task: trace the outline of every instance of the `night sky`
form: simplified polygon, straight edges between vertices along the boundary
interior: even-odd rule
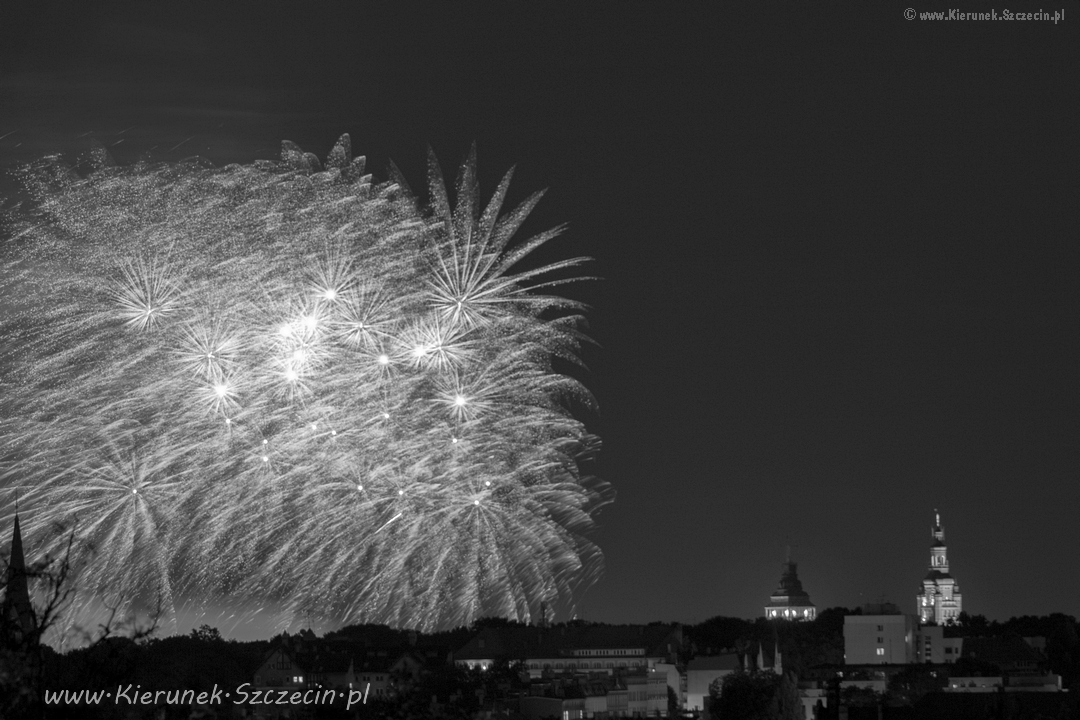
[[[172,161],[198,154],[219,165],[276,157],[283,138],[323,157],[344,131],[379,178],[392,158],[416,188],[423,188],[426,146],[432,146],[449,175],[476,141],[485,197],[510,165],[517,165],[510,202],[550,187],[525,231],[569,223],[568,232],[539,252],[538,262],[589,254],[594,280],[562,291],[592,306],[583,380],[598,398],[599,411],[583,416],[604,445],[591,470],[615,487],[618,499],[599,513],[593,539],[607,556],[603,578],[577,599],[581,618],[613,622],[700,621],[715,615],[756,617],[777,583],[788,544],[806,590],[819,608],[891,600],[910,613],[927,566],[934,507],[941,511],[952,568],[968,611],[999,619],[1022,614],[1079,613],[1080,337],[1076,231],[1080,208],[1080,4],[1063,0],[1065,22],[934,22],[904,19],[904,3],[854,3],[822,9],[789,4],[441,3],[294,3],[26,3],[4,8],[0,36],[0,163],[6,169],[49,152],[78,152],[99,141],[123,164],[143,156]],[[13,198],[17,186],[5,176],[0,191]]]

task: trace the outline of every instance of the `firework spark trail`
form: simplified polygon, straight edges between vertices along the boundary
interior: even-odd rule
[[[515,273],[515,265],[560,230],[510,246],[540,194],[504,213],[510,172],[481,209],[473,154],[461,168],[452,206],[436,161],[429,161],[430,210],[423,209],[399,183],[374,184],[344,135],[325,162],[285,141],[281,162],[214,168],[201,162],[105,167],[81,179],[53,157],[25,169],[24,180],[37,199],[36,214],[16,216],[4,268],[2,339],[6,347],[3,414],[4,488],[35,503],[23,522],[29,543],[55,554],[72,526],[80,546],[81,588],[138,601],[217,601],[244,608],[276,600],[292,613],[429,628],[470,622],[483,613],[528,620],[545,604],[570,601],[575,586],[595,580],[601,555],[584,537],[596,508],[608,498],[605,486],[579,474],[579,463],[597,444],[566,408],[568,398],[592,401],[580,384],[552,369],[552,358],[573,360],[581,339],[577,304],[539,291],[550,273],[579,265],[581,257]]]

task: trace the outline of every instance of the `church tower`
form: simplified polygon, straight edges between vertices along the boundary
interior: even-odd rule
[[[16,512],[12,538],[10,559],[8,564],[4,598],[0,608],[0,647],[11,649],[26,649],[37,642],[36,634],[37,624],[29,596],[26,567],[18,516]]]
[[[959,587],[954,579],[950,574],[943,529],[938,512],[935,508],[935,523],[932,529],[932,540],[929,571],[923,581],[923,586],[917,598],[917,611],[921,623],[949,624],[956,621],[962,609],[962,598]]]
[[[816,616],[816,609],[808,594],[803,588],[797,574],[797,563],[791,561],[789,547],[787,559],[783,565],[783,570],[779,586],[771,595],[769,603],[765,607],[765,615],[767,619],[807,620],[814,620]]]

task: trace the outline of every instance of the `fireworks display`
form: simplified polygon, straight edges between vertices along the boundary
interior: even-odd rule
[[[577,381],[553,369],[554,358],[574,361],[581,338],[579,306],[545,291],[582,258],[521,270],[517,264],[560,229],[511,242],[541,194],[504,213],[509,172],[484,206],[480,203],[473,155],[462,165],[452,202],[434,158],[429,163],[429,202],[421,208],[403,182],[374,184],[344,135],[324,163],[286,141],[280,161],[215,168],[198,161],[97,168],[80,176],[54,156],[23,173],[34,207],[10,219],[2,293],[4,494],[9,511],[17,491],[28,549],[58,554],[73,531],[80,592],[138,603],[214,602],[246,607],[272,600],[290,613],[429,629],[467,623],[486,614],[528,620],[595,578],[601,555],[582,535],[607,492],[578,468],[597,443],[567,408],[590,397]]]

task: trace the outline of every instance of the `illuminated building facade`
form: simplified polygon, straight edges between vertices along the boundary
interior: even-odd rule
[[[929,570],[923,581],[923,586],[917,598],[917,613],[921,623],[949,624],[955,622],[962,610],[962,598],[959,587],[954,578],[950,575],[943,529],[940,519],[940,515],[935,509],[935,524],[932,529],[933,538]]]
[[[765,607],[765,616],[769,619],[784,619],[796,621],[813,620],[816,616],[816,608],[803,588],[797,574],[797,564],[789,559],[783,564],[783,571],[779,586],[772,594],[769,602]]]

